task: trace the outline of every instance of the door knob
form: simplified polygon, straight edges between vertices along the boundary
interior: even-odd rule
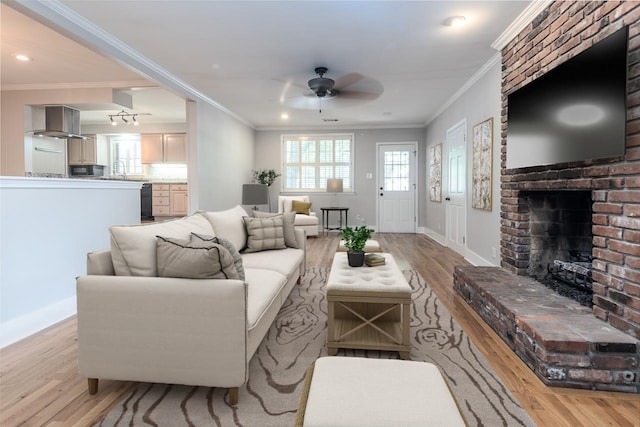
[[[380,193],[380,196],[383,196],[383,193]]]
[[[445,200],[446,201],[450,201],[450,197],[446,197]]]

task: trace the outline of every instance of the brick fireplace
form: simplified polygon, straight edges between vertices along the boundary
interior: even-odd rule
[[[519,275],[529,275],[532,260],[537,254],[531,251],[532,240],[529,209],[530,195],[537,191],[564,191],[569,197],[576,192],[587,191],[591,193],[592,205],[592,221],[594,314],[614,327],[636,338],[640,338],[640,22],[640,8],[637,2],[560,2],[552,4],[526,29],[503,49],[502,103],[501,256],[501,267]],[[508,93],[525,85],[554,67],[624,26],[629,25],[628,87],[627,106],[628,110],[626,152],[624,157],[522,169],[506,169]]]
[[[454,274],[454,288],[491,326],[546,385],[640,393],[640,245],[640,2],[573,2],[555,1],[502,50],[501,173],[501,267],[458,267]],[[507,170],[508,94],[520,88],[624,26],[629,25],[626,143],[626,153],[620,157]],[[554,295],[536,281],[552,258],[563,257],[572,249],[591,253],[593,308],[588,308]]]

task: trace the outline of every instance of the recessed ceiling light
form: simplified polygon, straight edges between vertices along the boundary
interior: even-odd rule
[[[31,58],[23,54],[17,54],[16,53],[15,58],[20,61],[26,62],[31,60]]]
[[[281,119],[285,120],[289,118],[289,115],[286,113],[282,113],[280,117],[281,117]]]
[[[460,26],[465,23],[467,17],[463,16],[453,16],[448,18],[444,21],[444,25],[453,27],[457,27]]]

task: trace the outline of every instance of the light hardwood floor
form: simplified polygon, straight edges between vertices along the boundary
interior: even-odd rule
[[[452,289],[452,276],[454,265],[467,264],[461,256],[422,235],[402,234],[375,234],[375,238],[382,244],[385,251],[393,254],[401,268],[417,270],[463,328],[508,387],[539,426],[640,426],[640,395],[598,392],[546,387]],[[88,426],[99,420],[134,387],[134,383],[101,380],[98,395],[88,395],[86,379],[78,377],[77,369],[76,318],[72,317],[0,351],[0,426]],[[308,265],[329,268],[339,239],[333,234],[308,239]]]

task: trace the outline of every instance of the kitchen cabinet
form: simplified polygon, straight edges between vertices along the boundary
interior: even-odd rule
[[[109,151],[107,142],[101,138],[99,139],[94,135],[86,135],[88,139],[71,138],[67,140],[68,164],[71,165],[108,165],[108,151]]]
[[[170,187],[170,198],[171,216],[186,216],[188,211],[187,198],[187,185],[181,184],[180,185],[172,184]]]
[[[188,212],[188,206],[187,202],[188,198],[187,184],[153,184],[152,186],[152,208],[153,216],[185,216]]]
[[[180,163],[187,164],[186,147],[186,134],[141,134],[141,160],[143,164],[162,163]]]

